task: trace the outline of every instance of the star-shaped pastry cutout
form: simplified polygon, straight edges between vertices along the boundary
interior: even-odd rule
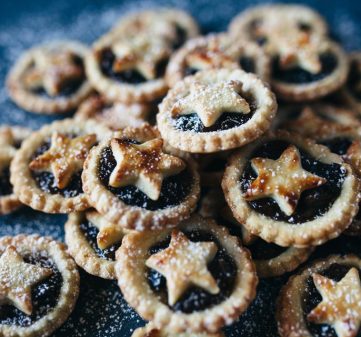
[[[202,122],[205,127],[209,127],[213,125],[223,113],[227,112],[247,114],[250,112],[250,107],[246,100],[240,96],[239,92],[242,90],[242,83],[238,81],[223,81],[223,82],[212,84],[205,84],[198,82],[192,83],[189,94],[176,102],[171,110],[172,116],[183,115],[194,113],[197,113]]]
[[[111,148],[117,163],[117,165],[110,176],[109,181],[109,185],[116,188],[131,185],[136,186],[152,200],[158,200],[162,187],[163,179],[169,176],[176,175],[185,169],[186,165],[183,160],[177,157],[167,154],[163,152],[163,139],[154,139],[141,144],[132,144],[125,140],[115,138],[111,140]]]
[[[31,90],[35,90],[41,88],[45,90],[48,95],[53,96],[59,95],[64,86],[70,82],[84,78],[84,71],[82,66],[76,62],[76,57],[71,51],[56,51],[38,50],[35,55],[34,60],[34,65],[24,76],[24,82],[26,87]]]
[[[60,189],[65,188],[69,183],[74,173],[79,172],[82,168],[85,160],[92,146],[97,142],[97,138],[95,134],[91,134],[72,138],[64,134],[53,132],[51,139],[51,146],[48,151],[45,152],[30,162],[29,167],[31,170],[38,171],[45,171],[53,173],[56,186]]]
[[[12,304],[27,315],[31,315],[32,311],[31,288],[32,287],[41,281],[51,276],[53,272],[51,269],[45,268],[24,262],[22,258],[17,252],[15,246],[8,246],[0,258],[0,304]]]
[[[318,274],[313,274],[313,280],[316,287],[322,297],[322,301],[307,316],[308,320],[317,324],[328,324],[332,326],[336,332],[338,337],[357,337],[361,324],[361,286],[359,272],[356,268],[351,268],[341,281],[339,282],[332,280]]]
[[[214,242],[193,242],[188,239],[187,236],[180,231],[174,230],[171,236],[171,241],[169,247],[149,257],[146,262],[146,266],[153,269],[161,274],[166,278],[168,293],[168,301],[169,305],[174,305],[191,286],[197,286],[207,291],[212,294],[217,294],[220,290],[215,280],[207,267],[208,263],[214,259],[218,249]]]
[[[238,67],[237,63],[229,56],[224,53],[218,49],[213,49],[199,48],[188,54],[186,58],[186,62],[188,66],[198,70],[210,69],[219,68],[234,68]]]
[[[168,58],[172,51],[168,42],[164,39],[156,36],[152,37],[145,34],[141,34],[130,39],[122,39],[113,45],[112,49],[116,57],[116,59],[113,64],[113,70],[116,72],[120,72],[132,69],[136,70],[148,80],[154,80],[157,76],[157,66],[161,60],[162,61]]]
[[[274,199],[278,204],[281,210],[288,216],[292,215],[297,207],[298,201],[303,191],[314,188],[326,183],[326,179],[313,174],[303,169],[299,152],[294,145],[290,145],[277,160],[265,158],[255,158],[251,160],[252,167],[256,172],[258,176],[252,182],[244,195],[245,200],[253,200],[270,197]]]
[[[107,220],[101,215],[95,211],[93,211],[86,214],[87,219],[99,230],[97,237],[97,244],[99,248],[103,250],[108,248],[113,245],[122,241],[123,237],[125,236],[128,231],[117,226]]]

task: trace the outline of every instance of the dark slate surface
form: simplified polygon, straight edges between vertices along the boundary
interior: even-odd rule
[[[19,124],[35,128],[54,119],[50,117],[46,117],[28,113],[18,108],[8,99],[4,85],[6,73],[19,55],[25,50],[35,44],[57,39],[77,39],[89,44],[108,30],[118,17],[129,11],[141,8],[150,8],[163,5],[180,7],[190,11],[199,21],[204,32],[224,30],[232,17],[244,8],[261,1],[205,0],[159,1],[149,1],[55,0],[1,0],[0,5],[0,83],[0,123]],[[81,273],[81,294],[76,308],[71,317],[55,336],[71,336],[75,337],[86,336],[117,336],[128,337],[136,326],[143,324],[142,320],[125,303],[115,283],[87,276]],[[227,329],[227,337],[243,336],[264,337],[277,335],[273,316],[274,304],[280,285],[285,280],[274,280],[272,281],[262,281],[257,298],[250,308],[241,318],[239,323]],[[303,1],[319,10],[329,20],[333,36],[344,44],[346,50],[355,50],[361,47],[361,5],[359,1]],[[24,208],[13,215],[0,217],[0,235],[24,233],[39,233],[52,236],[57,239],[63,240],[63,225],[66,217],[59,215],[47,215]],[[358,243],[354,239],[354,247]],[[343,251],[345,245],[340,245]]]

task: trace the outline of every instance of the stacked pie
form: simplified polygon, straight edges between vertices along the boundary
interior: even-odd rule
[[[356,337],[361,335],[361,255],[357,245],[347,254],[340,243],[351,236],[357,240],[361,237],[360,193],[361,157],[361,56],[356,51],[349,56],[329,35],[327,22],[311,8],[297,5],[265,5],[248,9],[234,18],[225,32],[200,37],[198,25],[190,15],[178,9],[150,10],[126,15],[109,31],[88,48],[77,42],[65,41],[36,47],[25,53],[9,73],[7,84],[10,96],[23,109],[36,113],[51,114],[75,111],[74,117],[54,122],[35,131],[13,126],[1,126],[0,131],[0,214],[10,213],[24,204],[40,212],[69,214],[64,230],[66,246],[47,237],[19,235],[0,238],[0,331],[3,336],[47,336],[63,323],[74,308],[79,289],[78,266],[88,273],[103,279],[116,280],[125,299],[148,324],[131,332],[133,337],[192,336],[225,336],[223,328],[235,322],[248,308],[257,295],[259,279],[272,279],[282,285],[275,313],[280,337]]]

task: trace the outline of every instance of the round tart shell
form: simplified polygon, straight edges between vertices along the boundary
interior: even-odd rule
[[[73,260],[67,252],[65,245],[56,241],[49,237],[42,237],[38,235],[19,235],[14,237],[8,236],[0,238],[0,253],[2,254],[9,245],[16,247],[17,252],[21,255],[44,252],[52,259],[62,276],[63,282],[59,296],[59,303],[43,317],[28,327],[22,327],[3,324],[0,324],[0,335],[7,337],[20,336],[25,337],[48,336],[59,327],[63,324],[73,310],[78,297],[80,280],[78,271],[76,265]]]
[[[170,149],[166,143],[165,148],[166,152],[177,156],[183,159],[187,163],[187,168],[191,173],[193,181],[189,194],[180,204],[162,209],[153,211],[136,206],[128,205],[122,201],[105,186],[104,186],[99,177],[99,163],[101,156],[103,150],[110,146],[110,137],[92,149],[84,165],[84,170],[82,176],[84,190],[87,195],[89,202],[98,212],[106,217],[111,222],[127,229],[140,231],[149,230],[153,230],[176,226],[181,221],[189,217],[196,206],[200,192],[200,180],[196,163],[187,155],[173,149]],[[159,138],[159,134],[157,130],[149,125],[139,128],[127,128],[122,132],[114,134],[114,137],[134,139],[144,142],[155,138]]]
[[[352,255],[338,256],[340,255],[334,255],[322,260],[317,261],[310,266],[306,268],[300,273],[291,277],[287,283],[283,288],[277,301],[276,316],[278,327],[278,331],[281,337],[312,337],[313,335],[309,332],[303,312],[303,303],[305,292],[305,281],[315,273],[319,273],[326,269],[333,264],[350,265],[355,267],[360,270],[361,268],[361,259]]]
[[[145,261],[149,257],[148,249],[157,243],[165,239],[170,235],[171,231],[155,232],[153,235],[149,233],[138,233],[127,235],[124,240],[122,246],[117,252],[116,272],[119,285],[126,300],[145,319],[153,321],[156,326],[165,327],[170,331],[175,333],[186,332],[207,332],[214,333],[224,326],[232,323],[245,310],[256,295],[256,288],[258,281],[253,263],[248,250],[240,246],[238,239],[229,235],[228,231],[211,220],[206,220],[198,216],[194,216],[179,225],[179,229],[200,229],[212,233],[233,259],[237,266],[238,270],[233,292],[230,297],[218,305],[209,309],[189,314],[172,311],[167,305],[162,303],[148,285],[145,275],[146,268]]]
[[[34,61],[35,56],[38,50],[46,49],[45,50],[59,49],[68,50],[82,58],[84,62],[88,49],[83,44],[73,41],[61,41],[35,47],[25,52],[20,58],[11,70],[7,78],[6,82],[10,97],[14,100],[14,102],[22,108],[33,113],[46,114],[53,114],[64,113],[76,109],[82,101],[92,93],[92,88],[86,78],[78,90],[70,96],[66,97],[45,98],[32,92],[24,87],[22,78],[24,74]]]
[[[64,197],[59,194],[51,194],[44,191],[38,186],[32,175],[29,164],[34,153],[44,142],[48,138],[55,132],[81,134],[89,134],[96,133],[98,140],[111,135],[109,129],[92,120],[79,122],[72,119],[66,119],[61,121],[57,121],[45,126],[38,131],[33,133],[23,142],[21,147],[17,152],[10,166],[11,175],[10,180],[14,187],[14,192],[18,197],[21,202],[36,210],[42,211],[46,213],[68,213],[76,211],[81,211],[90,207],[86,196],[84,193],[74,197]]]
[[[239,69],[234,70],[224,69],[209,70],[201,71],[194,75],[186,78],[169,91],[167,95],[159,107],[159,112],[157,116],[158,127],[162,136],[167,142],[174,147],[184,151],[198,153],[208,153],[231,149],[242,146],[252,141],[257,138],[269,128],[272,120],[276,114],[277,104],[274,94],[269,90],[268,86],[253,74],[247,73]],[[243,85],[243,91],[252,93],[257,102],[258,106],[251,119],[241,126],[222,131],[198,133],[193,131],[187,131],[177,130],[172,123],[173,118],[171,114],[171,110],[175,103],[189,91],[190,85],[196,81],[211,83],[232,80],[240,81]]]
[[[280,131],[275,134],[270,134],[246,147],[238,151],[231,157],[222,182],[222,186],[227,202],[230,207],[235,218],[246,227],[249,232],[260,237],[267,242],[272,242],[280,246],[294,246],[300,248],[315,245],[319,245],[327,241],[340,235],[351,223],[358,210],[358,197],[359,181],[348,164],[342,162],[340,157],[332,153],[324,146],[315,144],[312,140],[306,139],[299,135],[288,133],[284,131]],[[242,196],[240,185],[240,177],[251,153],[260,145],[273,140],[284,140],[301,148],[308,152],[311,156],[324,163],[337,163],[345,168],[347,173],[340,195],[336,200],[328,211],[322,216],[310,221],[295,225],[289,224],[286,222],[274,220],[253,210]]]

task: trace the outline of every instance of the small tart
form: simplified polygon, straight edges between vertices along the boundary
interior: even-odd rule
[[[115,251],[120,247],[123,237],[130,232],[109,222],[105,218],[95,211],[89,211],[84,213],[71,213],[65,225],[65,241],[68,246],[69,253],[71,254],[78,265],[90,274],[106,279],[115,279],[114,264],[115,266]]]
[[[235,153],[230,159],[222,183],[225,196],[235,218],[247,228],[251,233],[260,237],[264,240],[282,246],[295,246],[300,248],[312,245],[319,245],[328,240],[336,237],[349,226],[358,209],[358,195],[359,183],[350,166],[342,161],[340,157],[332,153],[324,146],[316,144],[311,140],[296,134],[280,131],[274,134],[270,134]]]
[[[233,217],[231,212],[228,207],[221,212],[221,218],[218,222],[228,228],[231,235],[239,237],[243,244],[248,248],[250,252],[257,271],[258,277],[262,278],[277,277],[294,270],[307,260],[315,249],[313,248],[282,247],[272,243],[268,243],[260,238],[251,234],[248,230]]]
[[[149,114],[152,110],[152,106],[149,104],[139,104],[141,103],[126,104],[119,102],[111,102],[102,96],[92,96],[81,104],[74,117],[77,119],[83,120],[94,119],[99,122],[114,130],[122,129],[129,126],[132,127],[139,127],[144,124]]]
[[[217,226],[213,220],[206,220],[196,215],[181,223],[177,229],[150,233],[134,233],[126,236],[121,247],[117,252],[116,272],[119,285],[125,298],[137,311],[144,319],[152,320],[157,327],[165,328],[174,333],[186,332],[190,333],[205,332],[215,333],[226,324],[231,324],[248,306],[256,295],[257,278],[254,266],[246,249],[240,246],[237,239],[229,235],[225,228]]]
[[[30,130],[26,128],[17,126],[0,126],[0,215],[8,214],[14,211],[19,208],[22,204],[14,193],[13,188],[10,182],[10,164],[22,142],[30,133]]]
[[[76,121],[72,119],[54,122],[33,133],[23,142],[21,147],[17,152],[11,164],[11,175],[10,180],[14,187],[14,192],[21,202],[35,209],[48,213],[68,213],[87,209],[89,205],[83,190],[81,180],[81,173],[84,161],[91,147],[105,137],[110,136],[111,132],[105,127],[94,121]]]
[[[359,336],[361,321],[361,285],[360,281],[361,269],[361,259],[353,255],[335,255],[315,262],[296,275],[291,277],[282,290],[278,300],[276,315],[278,323],[278,330],[281,337],[290,337],[335,336],[342,337]]]
[[[18,105],[26,110],[36,113],[46,114],[63,113],[76,109],[83,100],[92,93],[92,89],[86,78],[84,62],[85,55],[88,53],[88,49],[83,45],[77,42],[71,41],[61,41],[35,47],[26,52],[17,62],[9,74],[7,80],[7,86],[11,97]]]
[[[270,64],[269,59],[261,48],[251,42],[244,42],[238,39],[234,40],[229,36],[225,34],[211,34],[205,37],[200,37],[190,40],[172,56],[166,70],[166,79],[169,86],[172,87],[186,76],[195,74],[197,71],[202,70],[220,68],[227,68],[234,69],[240,67],[247,72],[252,72],[257,74],[265,81],[269,80],[270,72]]]
[[[177,333],[169,332],[163,329],[161,330],[155,327],[154,323],[149,323],[145,326],[139,328],[134,331],[131,337],[224,337],[224,334],[222,332],[214,333],[196,333],[196,334],[192,332],[188,333]]]
[[[9,336],[48,336],[63,324],[74,308],[79,292],[79,275],[75,263],[66,251],[66,246],[48,237],[43,237],[36,235],[19,235],[13,237],[7,236],[0,238],[0,271],[2,283],[0,287],[0,305],[1,309],[0,320],[0,334],[5,337]]]
[[[235,148],[246,144],[257,138],[268,129],[275,115],[277,107],[275,96],[264,83],[253,74],[247,73],[239,69],[234,70],[228,69],[201,70],[193,76],[189,76],[177,84],[170,90],[160,106],[160,111],[157,116],[158,127],[163,138],[174,147],[185,151],[199,153],[208,153]]]
[[[91,205],[107,218],[111,222],[125,228],[138,230],[159,229],[166,227],[173,227],[192,213],[196,206],[200,191],[199,177],[195,162],[185,154],[170,148],[166,143],[162,148],[163,142],[157,130],[149,125],[145,125],[141,128],[127,128],[120,132],[114,134],[112,138],[105,140],[92,150],[86,161],[82,178],[85,192]]]
[[[345,86],[341,90],[341,95],[347,104],[354,110],[359,114],[361,114],[361,52],[354,52],[349,55],[350,66],[350,70],[348,78]]]

